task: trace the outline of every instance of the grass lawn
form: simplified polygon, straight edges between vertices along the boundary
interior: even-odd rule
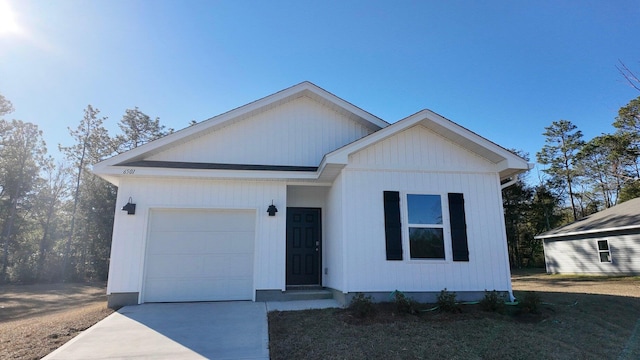
[[[332,309],[291,312],[269,312],[270,355],[272,359],[432,359],[640,359],[640,298],[630,296],[536,291],[543,303],[539,313],[515,315],[513,309],[502,314],[482,311],[479,305],[463,305],[461,313],[449,313],[434,311],[413,315],[398,313],[394,304],[378,304],[376,316],[363,319],[356,318],[348,309]],[[631,290],[640,284],[631,278]],[[522,298],[524,293],[515,290],[516,297]],[[562,281],[573,281],[569,277]]]

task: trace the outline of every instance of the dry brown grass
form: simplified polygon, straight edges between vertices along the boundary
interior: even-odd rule
[[[106,306],[106,298],[103,284],[41,284],[37,285],[16,285],[0,287],[0,359],[40,359],[95,323],[112,313]]]
[[[592,278],[588,281],[565,277],[561,278],[533,273],[536,279],[514,279],[515,295],[522,298],[526,289],[534,283],[543,302],[540,314],[502,314],[483,312],[477,305],[463,305],[461,314],[426,312],[419,316],[398,314],[393,306],[381,304],[375,317],[363,320],[353,318],[348,311],[332,309],[296,312],[273,312],[269,314],[270,354],[273,360],[294,358],[317,359],[418,359],[431,358],[466,359],[640,359],[640,303],[636,291],[640,281],[635,278],[609,280]],[[546,280],[551,281],[546,289],[542,284]],[[613,291],[615,296],[598,293]]]

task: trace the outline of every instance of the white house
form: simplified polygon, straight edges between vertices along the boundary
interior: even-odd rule
[[[443,288],[456,292],[461,300],[482,297],[486,288],[512,294],[501,194],[502,184],[529,167],[526,161],[488,140],[426,109],[391,124],[306,81],[297,85],[212,118],[94,165],[94,173],[119,187],[107,291],[110,306],[155,302],[238,300],[262,301],[308,287],[330,289],[336,299],[346,304],[356,292],[367,293],[382,301],[396,288],[420,300],[432,300]]]
[[[585,274],[617,275],[624,274],[640,274],[640,198],[636,198],[597,213],[593,214],[575,222],[544,233],[534,237],[543,241],[546,269],[548,273]]]

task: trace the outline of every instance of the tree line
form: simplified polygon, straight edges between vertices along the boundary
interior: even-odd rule
[[[527,175],[521,175],[516,184],[503,191],[503,200],[508,243],[511,265],[517,267],[541,266],[544,264],[542,242],[533,238],[535,235],[577,220],[620,203],[640,196],[640,96],[618,110],[618,115],[612,125],[616,130],[611,133],[604,133],[587,141],[577,126],[568,120],[553,121],[544,131],[545,145],[536,155],[537,162],[544,167],[536,186],[525,180]]]
[[[11,102],[0,94],[0,283],[15,283],[106,280],[108,273],[108,266],[117,188],[89,171],[90,166],[104,159],[161,137],[173,131],[161,125],[158,118],[152,119],[137,108],[126,110],[118,125],[121,133],[111,137],[103,124],[107,118],[100,116],[100,111],[89,104],[84,111],[84,115],[75,129],[68,128],[72,143],[58,146],[64,157],[64,163],[58,163],[48,154],[41,130],[35,124],[18,120],[4,119],[14,110]]]

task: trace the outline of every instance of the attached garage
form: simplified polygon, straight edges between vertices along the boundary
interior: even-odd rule
[[[166,302],[248,300],[253,300],[253,271],[256,215],[255,211],[237,210],[154,210],[150,211],[149,228],[146,253],[143,302]]]

